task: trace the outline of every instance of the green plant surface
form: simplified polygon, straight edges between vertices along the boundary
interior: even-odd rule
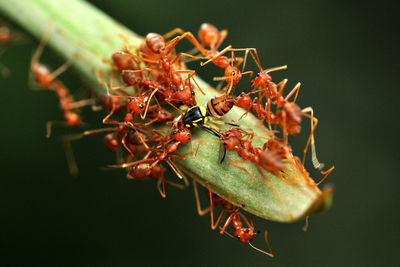
[[[290,158],[284,168],[281,176],[263,170],[261,174],[251,162],[240,164],[256,177],[256,182],[245,172],[231,165],[230,161],[240,159],[236,152],[228,152],[224,164],[218,164],[218,153],[220,145],[217,140],[201,129],[194,129],[193,133],[195,145],[197,140],[211,140],[202,142],[196,157],[187,156],[186,160],[177,161],[178,166],[194,179],[203,184],[208,183],[214,192],[227,199],[230,194],[233,203],[258,216],[271,220],[282,222],[291,222],[299,220],[316,211],[320,212],[328,208],[331,201],[332,193],[331,187],[321,191],[300,164],[294,158]],[[108,59],[114,51],[123,48],[123,40],[121,35],[126,37],[130,46],[137,47],[143,39],[91,5],[81,0],[65,0],[61,1],[47,0],[0,0],[0,12],[17,23],[40,40],[51,29],[48,40],[47,45],[58,52],[65,60],[76,57],[73,64],[74,68],[79,76],[99,93],[104,92],[105,88],[97,82],[95,70],[106,74],[111,66],[101,59]],[[264,126],[260,126],[258,120],[251,114],[240,121],[240,125],[245,128],[252,129],[257,136],[268,137],[268,131]],[[219,93],[196,76],[196,80],[206,95],[197,94],[197,101],[199,105],[204,105],[210,97]],[[226,117],[227,121],[238,119],[244,111],[235,107]],[[256,138],[254,144],[260,146],[267,140],[263,138]],[[179,151],[183,154],[191,149],[189,145]]]

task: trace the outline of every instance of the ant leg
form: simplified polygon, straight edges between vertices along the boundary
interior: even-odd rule
[[[283,110],[281,113],[283,118],[280,122],[280,124],[283,129],[283,137],[285,138],[283,138],[285,143],[287,144],[288,142],[288,134],[287,129],[286,116],[286,112]]]
[[[150,95],[148,101],[147,99],[147,103],[144,114],[142,115],[144,116],[140,115],[141,119],[143,119],[144,120],[147,114],[148,108],[152,98],[154,95],[158,90],[158,87],[157,89],[153,91]]]
[[[178,177],[180,179],[184,179],[186,185],[188,183],[186,178],[185,176],[178,167],[169,159],[166,160],[167,163],[175,173]],[[171,154],[170,156],[172,156]],[[184,178],[185,177],[185,180]]]
[[[128,37],[125,35],[121,33],[119,35],[123,41],[124,45],[126,51],[130,51],[131,49],[131,48],[128,41]]]
[[[190,80],[191,78],[196,85],[200,92],[204,95],[206,95],[205,93],[201,88],[197,82],[194,77],[195,71],[193,71],[193,74],[189,75],[188,79]]]
[[[130,122],[128,122],[127,125],[134,129],[134,130],[139,137],[139,138],[142,143],[146,148],[147,149],[149,149],[149,147],[144,139],[143,139],[142,135],[138,132],[137,128]]]
[[[144,69],[132,70],[122,70],[122,74],[124,74],[126,72],[136,73],[145,72],[157,71],[160,69],[154,68],[142,68]]]
[[[208,190],[209,194],[210,206],[207,208],[203,210],[201,208],[200,203],[197,186],[197,182],[194,180],[193,179],[193,184],[196,201],[197,211],[200,216],[202,216],[210,212],[211,224],[211,229],[214,230],[218,226],[224,212],[224,210],[221,210],[216,222],[214,224],[213,207],[212,196],[212,192],[208,184],[207,185]]]
[[[246,172],[249,176],[251,176],[254,182],[255,183],[256,183],[256,179],[254,175],[250,173],[247,169],[238,165],[240,163],[244,163],[249,161],[246,159],[242,159],[244,160],[239,160],[231,161],[230,164],[239,169]]]
[[[294,88],[292,90],[284,99],[285,101],[289,101],[287,100],[292,96],[294,92],[296,92],[295,99],[294,97],[293,103],[295,103],[297,99],[299,91],[301,84],[299,81]]]
[[[169,181],[166,180],[165,183],[172,186],[177,188],[181,190],[184,190],[185,188],[185,186],[180,184],[179,184]]]
[[[203,59],[207,59],[207,57],[195,56],[188,53],[184,53],[182,52],[180,53],[172,60],[171,65],[175,64],[175,63],[180,61],[183,56],[184,58],[184,56],[192,58],[194,60]]]
[[[195,151],[194,156],[192,152],[193,158],[194,157],[195,158],[197,156],[199,148],[201,144],[201,143],[205,142],[212,143],[220,143],[220,141],[218,140],[214,140],[199,138],[192,141],[191,139],[191,141],[192,150],[193,152],[193,143],[196,144],[197,144],[196,153]],[[189,151],[188,153],[190,153]]]
[[[70,174],[74,176],[77,176],[78,174],[78,169],[76,161],[74,155],[71,145],[71,139],[67,136],[65,137],[64,138],[64,148],[67,161]]]
[[[232,49],[229,50],[232,51],[237,51],[237,52],[241,51],[245,51],[245,54],[243,62],[244,62],[242,68],[242,72],[243,72],[247,60],[247,56],[250,51],[250,53],[252,56],[251,51],[255,51],[255,53],[257,56],[258,59],[258,56],[256,48],[242,48],[236,49],[232,48]],[[253,58],[256,62],[257,66],[259,66],[260,68],[259,61],[257,62],[254,58],[253,56]]]
[[[267,178],[262,171],[259,166],[255,165],[256,168],[259,173],[262,177],[262,178],[275,197],[280,203],[285,210],[289,217],[293,220],[294,218],[293,214],[290,211],[287,206],[280,197],[279,195],[273,187],[269,180]]]
[[[120,92],[123,96],[129,97],[132,95],[121,89],[123,89],[128,88],[134,85],[128,85],[128,84],[124,86],[114,86],[114,73],[115,72],[111,71],[110,76],[110,89],[116,91]],[[108,84],[102,81],[99,77],[98,73],[96,73],[97,77],[98,80],[100,84],[104,85],[107,89],[107,94],[110,96],[112,96],[109,92]]]
[[[325,175],[322,180],[317,183],[317,185],[321,184],[334,169],[336,167],[332,166],[329,170],[325,171],[321,171],[321,174]]]
[[[58,121],[50,121],[46,123],[46,138],[50,138],[51,136],[51,129],[53,125],[56,125],[67,126],[67,123],[63,121],[62,122]]]
[[[105,124],[117,124],[117,125],[121,124],[120,122],[116,121],[108,121],[108,119],[112,116],[116,109],[115,110],[115,106],[113,106],[113,107],[109,114],[103,119],[102,123]]]
[[[121,142],[124,147],[129,153],[132,157],[134,157],[134,153],[132,151],[127,145],[125,141],[125,137],[123,137]]]
[[[148,59],[141,57],[128,53],[122,51],[118,51],[113,53],[116,54],[127,56],[135,60],[135,59],[138,60],[151,64],[158,64],[158,61]]]
[[[80,138],[84,136],[86,136],[99,133],[114,131],[116,131],[119,129],[114,127],[115,128],[105,128],[94,130],[86,131],[79,135]]]
[[[228,45],[228,46],[217,54],[208,59],[206,62],[201,62],[200,65],[203,66],[211,62],[216,59],[217,59],[227,52],[231,50],[230,49],[233,47],[230,45]]]
[[[203,210],[202,211],[201,206],[199,198],[197,186],[197,182],[194,180],[193,181],[193,185],[194,191],[196,202],[197,211],[200,217],[206,214],[211,211],[212,213],[212,205],[209,207]]]
[[[184,38],[185,38],[190,42],[205,56],[207,56],[207,52],[204,48],[197,40],[193,35],[191,32],[184,32],[182,35],[175,38],[167,43],[165,47],[165,50],[169,53],[174,49],[178,42]],[[168,48],[169,50],[166,49]]]
[[[158,179],[157,184],[157,188],[163,198],[167,197],[166,196],[165,191],[165,181],[163,176],[161,179]],[[160,185],[162,184],[162,189]]]
[[[228,33],[228,31],[227,30],[223,30],[221,31],[220,31],[219,35],[220,37],[218,41],[214,47],[211,47],[211,50],[217,50],[221,44],[222,44],[226,37]]]
[[[71,103],[71,105],[69,107],[70,110],[77,109],[85,106],[92,105],[93,107],[93,99],[83,99],[85,100],[81,100]]]
[[[68,69],[75,61],[78,56],[78,54],[74,54],[69,60],[60,66],[54,71],[48,76],[52,77],[51,81],[52,80],[53,80],[58,76],[60,75]]]
[[[252,50],[254,51],[250,51],[250,54],[258,67],[260,72],[264,71],[263,70],[261,66],[261,63],[256,49]]]
[[[224,213],[224,209],[221,210],[214,224],[214,216],[213,211],[214,207],[212,199],[212,191],[210,186],[207,182],[208,195],[209,193],[210,206],[211,210],[210,210],[211,228],[213,230],[215,230],[219,224],[222,217]]]
[[[157,163],[158,163],[157,158],[155,157],[151,158],[144,158],[144,159],[133,162],[120,164],[118,165],[109,165],[109,167],[116,168],[125,168],[137,165],[142,163],[146,163],[154,161]]]
[[[253,226],[252,219],[250,224],[249,221],[247,219],[242,213],[239,212],[235,214],[239,215],[238,216],[242,218],[242,219],[248,227],[254,229],[254,224]]]
[[[302,229],[305,233],[308,229],[309,225],[309,216],[310,215],[306,216],[305,220],[305,224]]]
[[[283,80],[277,84],[277,86],[279,89],[278,93],[280,97],[281,95],[282,97],[283,90],[288,80],[289,79],[285,79]],[[278,109],[280,105],[280,101],[278,101]]]
[[[161,178],[162,186],[162,194],[163,192],[162,197],[166,198],[164,197],[166,197],[165,188],[165,178],[163,173]]]
[[[259,98],[255,97],[252,101],[249,108],[245,111],[237,121],[233,121],[236,123],[238,122],[244,117],[248,114],[253,106],[253,105],[257,100]]]
[[[112,89],[122,93],[123,95],[124,96],[116,95],[111,94],[109,89],[110,89],[108,84],[101,79],[100,74],[97,70],[95,71],[98,82],[102,85],[106,87],[106,91],[108,96],[112,97],[121,98],[128,98],[131,96],[128,93],[120,89],[126,88],[131,86],[132,85],[127,86],[115,87],[111,87],[111,90]],[[111,81],[111,86],[113,85],[112,79]],[[113,75],[111,72],[111,76],[113,77]]]
[[[226,210],[222,209],[219,214],[216,221],[215,222],[214,224],[213,221],[213,215],[211,218],[211,226],[212,230],[215,230],[218,226],[223,215],[225,211]],[[211,214],[213,214],[212,212]]]
[[[234,215],[236,215],[236,213],[239,209],[239,208],[237,209],[231,214],[230,215],[225,222],[224,226],[222,227],[221,228],[220,234],[223,234],[225,232],[226,228],[232,220]]]
[[[181,109],[177,107],[171,102],[167,100],[164,101],[166,102],[172,107],[180,113],[182,114],[178,117],[180,117],[184,115],[184,113]]]
[[[311,124],[311,132],[304,150],[303,161],[303,165],[304,163],[307,150],[310,143],[311,141],[312,158],[312,162],[314,167],[319,170],[323,168],[325,164],[321,164],[318,160],[316,154],[315,143],[314,136],[314,132],[318,123],[318,119],[313,115],[313,109],[310,107],[308,107],[302,110],[302,114],[307,117],[310,118]],[[307,113],[308,111],[310,114],[309,116]]]
[[[51,33],[52,32],[53,24],[54,23],[50,22],[45,33],[42,38],[37,49],[32,57],[30,67],[31,65],[31,72],[33,72],[36,65],[38,64],[39,60],[40,57],[44,49],[45,45],[46,44]]]
[[[164,34],[163,37],[165,39],[167,39],[172,36],[176,34],[181,34],[181,35],[185,33],[185,31],[180,28],[176,28]]]
[[[273,255],[272,250],[268,240],[268,230],[265,230],[265,237],[266,243],[269,249],[270,253],[268,253],[266,254],[273,258],[274,257],[274,253]]]

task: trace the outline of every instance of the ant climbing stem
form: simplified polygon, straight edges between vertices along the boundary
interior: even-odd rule
[[[49,121],[46,125],[46,138],[50,138],[51,134],[51,129],[53,125],[77,126],[82,124],[81,119],[77,112],[72,110],[88,105],[93,105],[92,99],[75,102],[68,89],[56,78],[68,69],[75,60],[78,55],[76,54],[70,59],[52,72],[45,66],[39,63],[39,60],[52,29],[51,24],[50,24],[31,60],[31,74],[41,88],[55,91],[59,99],[61,108],[64,113],[64,117],[65,121],[60,122],[56,121]]]

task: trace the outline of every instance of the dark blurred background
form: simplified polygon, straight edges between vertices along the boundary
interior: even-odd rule
[[[80,170],[79,176],[73,177],[68,172],[61,136],[69,132],[61,127],[55,128],[51,140],[45,139],[45,122],[63,119],[54,92],[31,90],[28,81],[29,61],[38,43],[34,40],[11,46],[1,56],[0,61],[12,72],[8,78],[0,77],[2,92],[0,98],[2,128],[0,142],[1,149],[0,210],[1,251],[5,254],[0,260],[8,265],[101,266],[163,265],[172,266],[272,266],[276,265],[291,266],[398,266],[399,232],[399,177],[398,112],[396,108],[399,97],[398,21],[395,6],[384,1],[369,4],[344,1],[199,1],[188,3],[181,1],[155,1],[91,0],[93,4],[141,35],[151,32],[165,33],[177,27],[197,33],[200,23],[209,22],[221,29],[229,29],[229,34],[224,45],[231,44],[235,47],[257,47],[264,68],[288,64],[288,70],[274,74],[274,80],[289,78],[289,88],[301,80],[302,86],[298,103],[303,107],[312,106],[320,121],[316,133],[316,142],[319,159],[329,165],[336,165],[335,170],[325,183],[333,184],[335,188],[333,205],[326,213],[310,218],[310,226],[307,232],[301,231],[304,223],[280,224],[259,219],[254,222],[260,230],[269,228],[270,242],[277,258],[271,259],[247,246],[211,230],[208,216],[197,216],[192,187],[183,192],[168,186],[167,199],[162,199],[156,189],[154,181],[127,181],[124,171],[100,169],[115,161],[115,156],[104,148],[102,135],[94,136],[72,143]],[[290,140],[296,154],[300,156],[307,137],[308,123],[303,123],[303,134]],[[81,92],[82,82],[75,78],[72,70],[62,75],[64,84]],[[89,127],[96,127],[103,114],[87,111],[82,114]],[[51,51],[46,50],[41,60],[54,68],[62,63]],[[216,74],[201,71],[200,75],[209,81]],[[264,239],[260,237],[255,242],[257,246],[266,249]],[[313,177],[319,180],[322,176],[307,165]]]

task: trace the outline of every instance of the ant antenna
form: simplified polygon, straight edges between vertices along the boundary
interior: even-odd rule
[[[224,234],[226,234],[230,237],[235,240],[237,240],[234,236],[229,233],[225,231],[224,230]],[[222,229],[222,227],[219,228]]]

